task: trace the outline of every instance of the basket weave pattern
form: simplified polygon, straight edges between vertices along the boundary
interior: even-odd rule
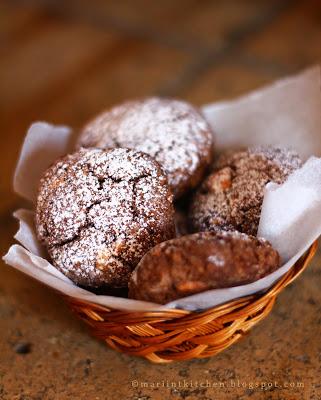
[[[269,314],[279,293],[303,272],[316,252],[317,241],[310,248],[280,280],[264,293],[249,296],[234,300],[202,312],[194,312],[182,310],[168,310],[145,312],[138,312],[113,310],[106,307],[68,297],[66,299],[72,310],[84,321],[89,325],[94,336],[105,341],[112,349],[132,355],[141,356],[153,362],[160,363],[197,358],[205,358],[219,353],[237,341],[255,325]]]

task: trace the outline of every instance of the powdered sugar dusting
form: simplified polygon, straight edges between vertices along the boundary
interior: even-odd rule
[[[221,259],[218,255],[212,255],[207,258],[207,261],[214,264],[218,267],[223,267],[225,265],[225,261],[222,257]]]
[[[118,147],[134,148],[152,156],[161,164],[168,176],[169,182],[175,195],[187,188],[188,183],[202,163],[206,164],[210,161],[213,138],[210,127],[203,117],[190,105],[181,101],[154,98],[150,98],[142,101],[131,101],[115,107],[108,112],[103,113],[85,127],[78,141],[78,145],[86,147],[90,146],[103,148]]]
[[[45,244],[56,267],[77,283],[88,286],[98,286],[105,284],[117,287],[126,285],[131,271],[146,251],[155,244],[172,237],[174,233],[172,196],[168,188],[166,179],[160,167],[147,154],[119,148],[107,151],[96,149],[83,149],[60,160],[47,170],[41,181],[37,203],[36,221],[38,237]]]
[[[295,170],[302,166],[302,161],[298,155],[298,153],[292,149],[288,148],[284,148],[265,146],[256,146],[258,147],[249,148],[249,153],[255,155],[260,156],[267,159],[272,164],[276,164],[284,176],[288,176]],[[282,181],[284,180],[282,177]]]

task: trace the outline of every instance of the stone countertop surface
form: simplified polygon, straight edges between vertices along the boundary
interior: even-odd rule
[[[150,95],[160,95],[181,97],[198,104],[231,98],[320,61],[321,23],[321,3],[317,1],[227,1],[165,0],[161,2],[149,2],[145,0],[115,2],[74,0],[55,2],[47,0],[3,0],[0,5],[0,113],[2,155],[0,159],[0,251],[2,256],[13,241],[12,237],[17,228],[11,212],[26,205],[11,190],[12,174],[27,127],[35,119],[70,125],[76,129],[102,109],[129,98]],[[57,294],[1,262],[0,275],[0,400],[42,400],[87,399],[91,400],[222,399],[321,399],[321,253],[318,252],[312,263],[302,276],[281,293],[271,314],[239,342],[215,357],[156,366],[144,360],[117,353],[90,336],[85,326],[77,320]]]

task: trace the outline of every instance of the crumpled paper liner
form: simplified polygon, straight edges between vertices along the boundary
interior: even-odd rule
[[[259,229],[259,235],[267,238],[282,256],[283,264],[277,271],[253,283],[230,288],[211,290],[171,302],[164,306],[146,302],[110,296],[97,295],[78,287],[46,260],[46,251],[36,239],[33,210],[18,210],[14,214],[21,224],[15,238],[21,244],[14,244],[3,258],[6,263],[26,274],[66,295],[117,309],[141,311],[170,308],[180,308],[190,310],[202,310],[231,300],[267,289],[289,270],[319,236],[321,232],[321,160],[314,157],[307,162],[302,169],[295,172],[287,182],[282,185],[270,184],[266,187]],[[296,76],[280,80],[271,85],[230,102],[216,103],[204,106],[202,110],[216,133],[216,144],[219,149],[262,144],[292,147],[298,151],[304,159],[313,154],[321,155],[321,68],[317,66],[307,70]],[[72,132],[70,128],[61,126],[53,126],[39,121],[31,126],[24,141],[14,178],[14,188],[17,193],[34,203],[41,174],[56,158],[65,154],[71,149],[70,145]]]

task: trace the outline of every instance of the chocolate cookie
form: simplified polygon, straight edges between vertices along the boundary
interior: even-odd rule
[[[78,140],[77,146],[106,148],[123,147],[135,149],[149,154],[159,162],[167,174],[170,186],[176,198],[197,185],[202,178],[205,170],[211,159],[213,140],[213,134],[209,125],[201,114],[193,107],[186,102],[174,100],[155,98],[148,98],[143,100],[126,102],[103,113],[85,126]]]
[[[40,182],[36,211],[37,236],[46,247],[55,266],[78,285],[97,287],[108,285],[112,287],[122,287],[126,286],[132,270],[144,254],[157,243],[174,237],[175,233],[172,197],[166,178],[160,166],[149,155],[131,150],[118,148],[106,151],[98,149],[83,149],[56,161],[45,173]]]
[[[193,232],[211,230],[215,231],[226,230],[236,230],[249,234],[256,235],[258,227],[263,199],[265,185],[269,182],[283,183],[290,174],[301,165],[301,161],[297,153],[282,148],[265,148],[261,147],[225,153],[219,158],[214,167],[214,171],[202,184],[192,199],[189,215],[190,226]]]
[[[280,262],[278,254],[267,241],[250,236],[235,231],[218,233],[212,232],[205,232],[193,234],[164,242],[151,249],[141,260],[133,272],[129,284],[129,297],[131,298],[164,304],[177,299],[215,288],[225,288],[253,282],[276,270],[279,266]]]

